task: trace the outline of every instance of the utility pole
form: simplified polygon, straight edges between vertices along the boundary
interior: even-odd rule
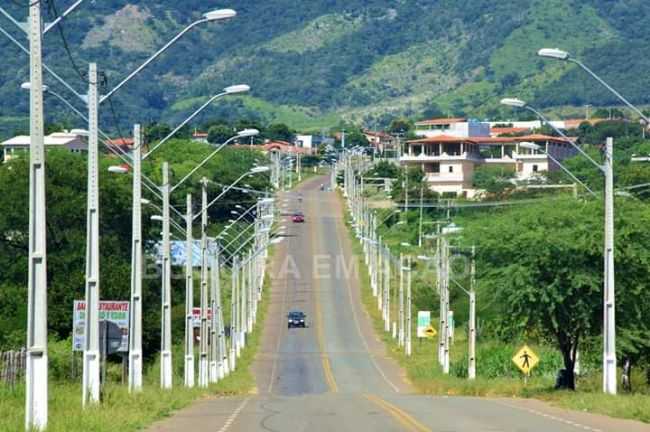
[[[383,299],[384,295],[383,291],[384,289],[382,279],[383,271],[382,267],[381,252],[383,246],[381,237],[377,236],[376,229],[373,223],[373,232],[377,238],[373,249],[374,271],[374,277],[376,286],[378,305],[378,309],[383,312]],[[373,215],[373,221],[375,218]]]
[[[210,330],[209,372],[209,381],[215,383],[221,378],[220,366],[221,368],[220,336],[221,332],[220,309],[220,302],[218,297],[220,296],[220,286],[219,251],[215,250],[211,257],[210,298],[210,307],[212,311]]]
[[[99,89],[97,67],[95,63],[90,63],[89,68],[88,112],[89,130],[88,153],[87,216],[85,292],[85,337],[83,358],[84,362],[83,366],[82,403],[85,408],[90,403],[98,403],[100,399],[100,375],[99,316],[100,277],[99,266],[100,262],[99,251],[99,192],[98,188],[99,176],[98,167],[99,163],[98,146],[98,119]]]
[[[239,345],[240,349],[239,356],[246,343],[246,331],[247,313],[246,309],[247,299],[247,284],[251,282],[247,280],[246,268],[245,264],[246,258],[244,254],[243,262],[240,262],[239,271],[240,271],[239,288],[240,299],[239,300],[239,309],[240,309],[238,326],[240,341]]]
[[[385,271],[384,276],[384,311],[385,331],[390,332],[390,309],[391,305],[390,300],[390,251],[387,246],[383,249],[384,271]]]
[[[209,378],[208,363],[208,288],[208,266],[208,255],[207,232],[208,219],[207,210],[208,203],[207,192],[207,180],[205,177],[201,179],[202,192],[201,229],[201,270],[200,293],[200,306],[201,310],[200,337],[199,374],[199,387],[207,387]]]
[[[233,259],[231,274],[231,324],[230,337],[231,341],[230,360],[230,365],[231,371],[235,371],[238,346],[238,340],[239,342],[237,325],[238,315],[238,310],[237,306],[238,300],[238,281],[237,283],[238,275],[239,257],[235,256]]]
[[[468,373],[468,379],[476,379],[476,250],[475,246],[472,246],[471,251],[470,285],[469,298],[469,340]]]
[[[422,247],[423,229],[423,196],[424,190],[423,183],[420,187],[420,201],[419,216],[418,243],[418,247]]]
[[[28,0],[29,10],[30,78],[31,87],[30,94],[30,152],[29,243],[28,284],[28,311],[27,334],[26,371],[25,430],[43,430],[47,427],[48,417],[48,367],[47,344],[47,278],[45,160],[42,63],[42,29],[40,1]]]
[[[436,247],[436,253],[435,257],[436,263],[436,290],[439,296],[439,309],[438,356],[438,361],[441,366],[444,364],[444,329],[446,318],[446,313],[444,309],[444,303],[443,274],[443,260],[441,243],[442,243],[440,234],[441,234],[440,224],[437,224]]]
[[[407,295],[406,326],[406,339],[405,352],[407,356],[411,356],[412,352],[412,292],[411,288],[412,276],[412,270],[411,257],[407,255],[407,290],[406,297]]]
[[[440,318],[444,320],[441,328],[441,332],[443,335],[443,373],[449,374],[449,339],[450,335],[449,324],[449,282],[450,278],[449,255],[449,248],[447,243],[447,239],[443,237],[442,241],[443,265],[443,276],[441,290],[441,296],[443,300],[442,306],[444,307]]]
[[[404,302],[404,286],[405,282],[404,273],[405,266],[404,265],[404,257],[402,253],[400,253],[400,262],[399,266],[400,270],[399,275],[399,318],[398,316],[399,323],[399,327],[398,346],[404,346],[405,332]]]
[[[161,388],[166,389],[172,389],[172,369],[171,332],[171,268],[170,235],[170,190],[169,167],[168,162],[163,162],[162,169],[162,187],[161,189],[163,201],[163,220],[162,225],[163,229],[162,252],[162,292],[161,298],[162,302],[161,309],[161,380]]]
[[[405,179],[404,183],[405,195],[404,207],[405,223],[408,224],[408,199],[409,195],[408,182],[408,164],[405,168]]]
[[[223,316],[221,298],[220,261],[219,263],[220,251],[216,250],[213,259],[213,273],[212,273],[214,294],[212,298],[213,312],[213,318],[215,322],[213,329],[217,328],[216,337],[216,341],[213,336],[212,343],[213,361],[217,362],[217,380],[224,378],[228,373]]]
[[[614,198],[613,175],[613,138],[609,137],[606,141],[605,164],[605,236],[604,259],[605,279],[604,302],[604,340],[603,389],[605,393],[616,394],[617,388],[616,340],[615,313],[615,284],[614,261]]]
[[[297,167],[296,169],[298,177],[298,178],[299,183],[302,179],[302,167],[301,154],[299,153],[297,153]]]
[[[193,316],[193,236],[192,228],[193,224],[192,199],[192,195],[187,193],[186,216],[186,236],[185,267],[186,288],[185,297],[185,354],[184,377],[184,383],[186,387],[194,387],[195,372],[194,369],[194,339]]]
[[[143,266],[142,253],[142,221],[141,217],[142,197],[141,169],[142,153],[142,139],[141,126],[137,123],[134,127],[133,166],[133,192],[132,205],[133,209],[132,220],[132,254],[131,277],[131,296],[129,328],[129,376],[128,383],[130,392],[138,392],[142,390],[142,371],[143,367],[142,348],[142,270]]]

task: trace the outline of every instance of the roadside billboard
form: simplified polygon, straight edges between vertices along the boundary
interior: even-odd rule
[[[129,309],[130,303],[127,301],[99,301],[99,320],[107,320],[114,323],[120,328],[122,335],[122,339],[120,347],[117,352],[128,352],[129,322]],[[73,308],[73,351],[83,351],[85,340],[85,317],[86,303],[82,300],[75,300]]]
[[[417,322],[417,338],[425,338],[430,336],[426,332],[431,326],[431,311],[418,311]]]

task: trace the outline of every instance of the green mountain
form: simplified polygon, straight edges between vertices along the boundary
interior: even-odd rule
[[[57,28],[45,35],[45,61],[81,91],[86,86],[83,75],[89,61],[96,61],[106,76],[109,89],[157,48],[208,9],[234,7],[240,15],[226,24],[203,24],[188,34],[113,97],[113,109],[103,108],[102,124],[111,129],[118,121],[123,128],[136,121],[179,121],[209,96],[228,84],[244,82],[253,87],[250,96],[218,102],[202,119],[246,117],[286,122],[299,129],[333,125],[342,118],[380,126],[392,115],[464,114],[475,117],[514,117],[511,111],[500,108],[497,100],[505,96],[520,96],[542,107],[616,104],[615,99],[574,65],[539,58],[534,54],[541,47],[559,47],[577,55],[636,104],[650,103],[650,74],[650,2],[637,0],[429,0],[243,0],[232,1],[108,0],[85,2]],[[28,97],[17,89],[28,76],[27,57],[1,34],[0,47],[5,62],[0,70],[0,116],[13,128],[28,111]],[[44,10],[52,15],[70,5],[69,0],[46,0]],[[53,119],[70,119],[64,107],[51,100],[48,116]],[[0,25],[22,42],[25,36],[2,16]],[[5,7],[18,18],[27,12],[10,1]],[[67,95],[66,90],[48,77],[47,83]],[[70,52],[64,49],[63,36]]]

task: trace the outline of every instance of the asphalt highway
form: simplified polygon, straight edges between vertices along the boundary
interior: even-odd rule
[[[399,366],[386,355],[384,346],[379,341],[361,304],[359,285],[351,254],[351,243],[345,231],[343,204],[335,192],[320,191],[319,184],[328,182],[328,177],[310,179],[297,190],[281,195],[280,200],[287,227],[287,238],[276,249],[271,267],[271,297],[260,349],[253,367],[257,385],[256,392],[246,397],[228,398],[202,401],[153,426],[149,431],[168,432],[257,432],[393,431],[488,432],[543,432],[610,431],[633,432],[650,431],[649,425],[554,408],[535,400],[434,397],[416,394]],[[291,310],[302,310],[307,316],[307,327],[287,329],[286,315]],[[292,223],[289,216],[294,210],[305,213],[305,224]]]

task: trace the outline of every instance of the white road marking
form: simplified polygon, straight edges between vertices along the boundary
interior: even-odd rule
[[[229,417],[225,423],[217,432],[226,432],[232,424],[237,418],[238,416],[248,403],[250,401],[251,397],[245,398],[242,402],[236,409]]]
[[[498,400],[494,400],[494,402],[507,407],[523,411],[542,417],[558,422],[562,423],[581,429],[591,432],[604,432],[600,429],[594,428],[566,419],[536,410],[532,409],[509,404]]]

